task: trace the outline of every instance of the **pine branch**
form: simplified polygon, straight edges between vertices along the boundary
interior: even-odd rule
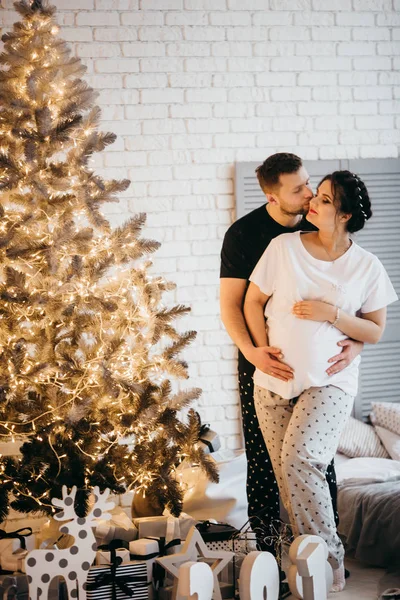
[[[52,142],[64,142],[69,140],[72,131],[79,125],[82,120],[82,115],[77,115],[63,120],[51,131],[50,138]]]
[[[35,0],[31,2],[27,0],[21,0],[14,3],[15,10],[20,13],[24,17],[30,17],[39,12],[44,16],[51,17],[55,13],[56,9],[54,6],[49,6],[45,1],[43,4],[42,0]]]
[[[162,357],[166,359],[172,359],[188,345],[192,341],[196,338],[197,333],[194,331],[189,331],[181,335],[181,338],[176,341],[165,349],[162,354]]]
[[[202,395],[202,390],[199,388],[192,388],[194,389],[180,391],[171,398],[167,400],[167,406],[173,410],[178,411],[190,405],[194,401],[198,399]]]
[[[25,289],[26,275],[8,266],[5,268],[6,282],[6,287],[11,288]]]
[[[51,131],[52,125],[52,121],[51,112],[49,108],[46,106],[42,108],[35,111],[35,117],[38,133],[42,139],[49,135]]]

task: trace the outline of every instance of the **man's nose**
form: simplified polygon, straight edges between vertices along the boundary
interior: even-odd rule
[[[309,199],[313,198],[314,195],[313,194],[312,189],[307,186],[306,185],[305,192],[305,197]]]

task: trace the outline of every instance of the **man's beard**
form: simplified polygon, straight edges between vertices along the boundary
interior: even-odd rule
[[[308,203],[299,208],[295,210],[286,206],[284,206],[281,202],[280,207],[280,209],[282,213],[288,216],[298,216],[300,215],[304,217],[308,212],[309,208],[309,204]]]

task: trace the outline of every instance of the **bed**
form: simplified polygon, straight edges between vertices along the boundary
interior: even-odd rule
[[[338,529],[346,548],[346,553],[367,564],[379,567],[390,567],[400,562],[400,461],[384,458],[363,457],[359,458],[348,458],[337,454],[336,461],[336,467],[338,487],[338,509],[340,521]]]
[[[339,533],[343,539],[347,554],[369,565],[379,567],[390,567],[400,563],[400,402],[373,402],[371,408],[369,425],[351,416],[341,437],[335,460],[338,490]]]

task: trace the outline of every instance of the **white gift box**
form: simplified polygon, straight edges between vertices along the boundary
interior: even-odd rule
[[[148,581],[152,582],[148,589],[149,595],[149,600],[152,600],[154,596],[154,591],[153,568],[156,556],[159,556],[159,544],[156,540],[144,539],[138,539],[129,543],[129,549],[131,562],[135,563],[144,561],[146,564]]]
[[[1,556],[4,552],[14,552],[21,548],[21,541],[17,538],[5,538],[0,540],[0,560]],[[36,539],[36,534],[32,534],[24,538],[25,540],[26,549],[29,551],[35,549]]]
[[[95,565],[99,566],[106,565],[111,565],[111,551],[107,550],[97,550],[96,554]],[[115,552],[116,552],[116,557],[121,559],[120,564],[129,562],[130,558],[130,554],[128,549],[122,548],[117,548]]]
[[[139,538],[153,537],[160,538],[165,538],[165,542],[168,543],[175,539],[185,540],[191,527],[198,522],[191,516],[182,512],[179,518],[164,514],[159,516],[135,518],[133,521],[134,525],[138,528]]]
[[[28,535],[23,535],[25,546],[25,548],[21,547],[21,541],[18,537],[12,538],[6,538],[0,539],[0,566],[2,570],[9,571],[14,571],[25,572],[25,568],[24,564],[27,553],[35,548],[36,536],[28,533]],[[24,532],[24,528],[12,533]]]
[[[148,600],[148,594],[150,586],[148,584],[146,572],[146,568],[143,562],[132,562],[124,563],[117,567],[115,578],[116,591],[118,600]],[[96,584],[96,579],[110,573],[110,566],[92,566],[89,570],[87,579],[86,600],[107,600],[112,598],[112,592],[113,584],[109,581],[98,587]],[[119,589],[118,582],[119,577],[125,580],[124,583],[132,592],[129,596]],[[127,581],[126,578],[132,578],[132,581]]]
[[[25,559],[29,551],[19,548],[14,552],[3,552],[1,555],[1,566],[2,570],[16,572],[20,572],[25,573]]]
[[[102,519],[98,519],[94,531],[95,537],[99,544],[103,544],[108,543],[114,539],[121,539],[128,542],[137,539],[138,535],[137,529],[132,521],[120,507],[115,507],[111,513],[111,520]]]
[[[156,540],[148,539],[138,539],[129,543],[129,551],[131,555],[137,555],[142,557],[153,554],[159,554],[159,544]],[[141,558],[137,560],[142,560]]]

